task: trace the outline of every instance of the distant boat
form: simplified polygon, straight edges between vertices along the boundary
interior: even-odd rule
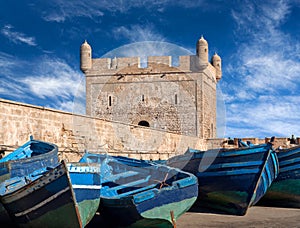
[[[266,205],[283,207],[287,207],[300,208],[300,146],[296,146],[288,149],[283,149],[278,151],[277,155],[279,162],[280,171],[278,176],[272,184],[270,188],[268,189],[267,193],[263,198],[261,204]]]
[[[56,165],[58,162],[58,147],[54,144],[42,141],[34,140],[32,136],[31,136],[29,141],[11,153],[1,159],[0,160],[0,183],[10,178],[17,177],[27,176],[36,170],[44,167]],[[10,223],[11,221],[9,217],[1,203],[0,204],[0,223]]]
[[[215,209],[230,214],[241,215],[245,215],[249,207],[257,203],[266,192],[268,188],[276,177],[278,173],[278,162],[277,157],[270,144],[264,144],[246,148],[232,149],[218,149],[203,151],[188,149],[185,154],[173,157],[168,160],[166,164],[173,167],[180,168],[185,171],[195,174],[198,178],[199,186],[199,193],[197,205],[201,207]]]
[[[170,227],[175,225],[177,219],[192,206],[196,199],[198,194],[198,187],[197,178],[193,175],[167,166],[139,160],[118,156],[111,156],[99,154],[86,153],[81,160],[85,162],[97,162],[101,164],[101,184],[102,182],[100,209],[100,215],[104,217],[106,221],[111,221],[113,226],[157,227]]]
[[[24,227],[77,227],[84,227],[93,217],[98,209],[100,198],[100,164],[72,163],[67,164],[63,161],[54,168],[43,168],[34,172],[29,175],[21,177],[15,177],[5,181],[0,186],[0,197],[1,201],[16,225]]]

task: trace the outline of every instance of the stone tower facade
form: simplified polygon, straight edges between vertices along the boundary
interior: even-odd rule
[[[140,61],[140,57],[104,58],[92,58],[92,50],[90,45],[85,41],[81,46],[81,69],[86,77],[86,114],[92,116],[114,121],[144,126],[180,134],[205,138],[212,138],[216,137],[216,88],[217,82],[222,78],[221,59],[216,53],[209,62],[207,41],[201,36],[196,45],[196,55],[186,56],[179,56],[179,66],[172,66],[171,56],[148,56],[147,63],[147,67],[141,67]]]

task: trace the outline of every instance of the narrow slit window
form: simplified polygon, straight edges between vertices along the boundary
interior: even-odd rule
[[[113,105],[112,104],[112,99],[110,95],[108,99],[109,106]]]
[[[142,95],[142,100],[144,103],[144,95]]]
[[[177,94],[175,94],[175,103],[176,105],[178,101]]]

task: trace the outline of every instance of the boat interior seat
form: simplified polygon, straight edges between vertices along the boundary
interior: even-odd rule
[[[23,153],[22,153],[18,155],[17,154],[17,159],[24,158],[26,158],[31,157],[32,151],[30,148],[30,145],[28,146],[23,149]]]
[[[111,196],[115,196],[119,195],[119,193],[118,191],[122,190],[122,193],[124,189],[127,189],[129,191],[139,189],[144,187],[144,185],[143,184],[148,182],[150,178],[150,175],[146,177],[146,178],[135,181],[120,185],[118,185],[114,187],[109,188],[108,186],[104,186],[107,188],[102,188],[102,191],[105,191],[105,195]],[[101,184],[104,185],[106,184]]]
[[[138,175],[139,173],[135,171],[127,171],[125,172],[119,173],[110,175],[109,177],[109,181],[113,181],[117,180],[121,178],[124,178],[132,176]]]
[[[140,192],[147,191],[145,190],[156,188],[157,184],[154,184],[150,185],[140,188],[130,191],[126,192],[123,193],[118,195],[118,197],[122,197],[130,195],[136,194]]]

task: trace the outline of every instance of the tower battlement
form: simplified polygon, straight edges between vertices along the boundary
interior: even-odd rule
[[[178,61],[175,65],[173,62],[172,56],[149,56],[146,58],[146,62],[142,62],[140,57],[126,57],[104,58],[92,58],[92,50],[90,46],[86,41],[82,44],[81,49],[81,69],[87,76],[98,75],[110,75],[119,73],[126,74],[134,74],[157,73],[182,72],[203,72],[207,67],[211,72],[212,70],[216,71],[215,76],[217,81],[221,78],[222,74],[221,67],[221,59],[216,53],[211,59],[211,61],[208,61],[208,45],[206,40],[202,36],[198,41],[196,47],[196,55],[182,56],[178,56]]]
[[[197,72],[202,71],[206,68],[215,69],[215,68],[209,61],[204,65],[199,65],[199,57],[195,55],[189,56],[179,56],[178,63],[174,64],[172,62],[172,56],[148,56],[146,63],[142,62],[140,57],[127,57],[105,58],[96,58],[92,60],[91,68],[83,71],[85,73],[88,75],[92,75],[97,74],[97,76],[101,70],[101,74],[115,74],[119,73],[128,74],[146,74],[150,72],[153,73],[160,73],[183,72]]]

